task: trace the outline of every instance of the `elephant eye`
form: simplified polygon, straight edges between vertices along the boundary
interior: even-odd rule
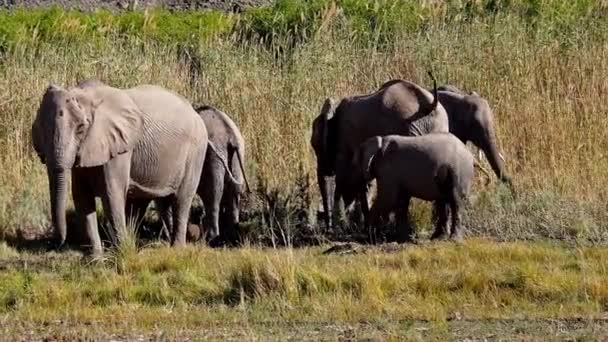
[[[81,135],[83,135],[86,131],[86,124],[84,123],[79,123],[76,129],[76,134],[80,136]]]

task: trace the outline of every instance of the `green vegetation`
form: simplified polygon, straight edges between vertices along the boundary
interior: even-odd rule
[[[583,34],[588,31],[604,30],[607,26],[604,19],[608,8],[603,2],[584,0],[571,1],[563,0],[540,1],[534,0],[484,0],[480,1],[464,0],[455,0],[439,2],[424,0],[407,1],[399,0],[276,0],[273,5],[249,10],[242,15],[230,14],[218,11],[189,11],[173,12],[157,9],[116,13],[104,10],[87,13],[76,11],[65,11],[58,8],[30,10],[0,11],[0,46],[7,47],[34,41],[77,40],[90,40],[98,37],[121,36],[136,37],[142,40],[153,40],[167,43],[179,41],[197,42],[201,39],[218,36],[228,37],[236,32],[242,37],[284,42],[288,40],[299,43],[310,41],[322,28],[331,25],[342,30],[350,38],[373,44],[391,45],[395,37],[404,32],[414,33],[424,31],[434,24],[453,25],[465,25],[482,20],[505,17],[521,17],[522,24],[533,31],[554,35],[573,34]]]

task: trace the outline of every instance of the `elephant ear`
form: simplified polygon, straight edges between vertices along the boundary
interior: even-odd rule
[[[334,104],[332,98],[327,98],[322,105],[320,113],[313,125],[313,132],[311,140],[312,145],[320,147],[322,150],[326,150],[328,130],[328,122],[332,115],[333,111]]]
[[[143,117],[141,111],[131,98],[120,90],[115,90],[98,99],[89,100],[92,115],[92,122],[88,131],[81,144],[77,157],[76,167],[92,167],[101,165],[113,158],[134,148],[141,138],[143,131]]]
[[[43,145],[44,133],[41,126],[40,117],[39,119],[40,114],[38,114],[35,120],[32,125],[32,133],[31,131],[32,139],[32,143],[35,151],[41,162],[45,165],[46,158],[42,147]]]
[[[32,137],[32,144],[36,153],[44,165],[46,161],[45,153],[44,149],[45,141],[48,141],[45,128],[43,126],[45,113],[49,111],[49,107],[54,105],[53,101],[53,97],[56,92],[62,90],[62,88],[52,83],[47,88],[44,94],[35,119],[32,125],[31,135]]]
[[[319,165],[324,169],[329,168],[328,162],[330,150],[329,144],[330,136],[330,119],[332,118],[334,109],[334,102],[331,98],[327,98],[324,102],[321,108],[321,111],[318,117],[314,120],[311,139],[311,144],[319,155],[317,156],[320,158]]]
[[[382,147],[383,140],[381,136],[376,136],[368,139],[363,143],[360,149],[359,154],[359,164],[362,169],[366,181],[372,180],[375,177],[372,173],[373,164],[376,158],[378,153]]]
[[[32,145],[34,145],[34,150],[40,159],[43,165],[46,163],[46,158],[44,154],[44,150],[42,149],[44,137],[44,132],[40,124],[40,114],[38,114],[32,125]]]

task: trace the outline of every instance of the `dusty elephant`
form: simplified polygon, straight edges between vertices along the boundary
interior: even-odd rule
[[[474,158],[463,143],[451,133],[433,133],[422,136],[410,137],[395,135],[371,137],[362,143],[352,159],[357,177],[362,184],[376,178],[378,195],[370,211],[369,228],[373,239],[375,228],[390,212],[395,212],[400,241],[410,241],[412,237],[408,216],[408,208],[412,197],[434,202],[436,225],[432,239],[443,238],[448,234],[447,225],[449,212],[451,211],[452,224],[450,238],[457,240],[461,239],[460,211],[470,190],[474,175]]]
[[[220,237],[223,241],[233,242],[237,237],[236,229],[239,222],[240,200],[243,190],[243,184],[249,190],[244,168],[245,158],[245,142],[236,124],[223,112],[211,106],[197,106],[196,111],[204,121],[209,137],[209,143],[197,193],[202,199],[205,209],[205,215],[203,221],[203,226],[208,233],[208,238],[213,239]],[[172,230],[170,207],[161,199],[157,199],[156,204],[159,209],[164,224],[168,231]],[[150,200],[132,202],[127,206],[127,210],[140,215],[146,210]]]
[[[442,105],[438,103],[435,78],[433,94],[418,85],[408,81],[394,80],[387,82],[372,94],[343,98],[335,107],[330,99],[326,100],[322,107],[321,112],[312,123],[311,143],[317,158],[317,175],[325,216],[325,223],[328,229],[332,229],[332,208],[328,180],[335,175],[335,187],[333,195],[334,211],[341,198],[347,208],[358,196],[361,201],[364,214],[367,210],[367,201],[364,187],[356,187],[351,176],[352,155],[359,145],[369,137],[396,134],[408,136],[416,136],[434,132],[448,132],[448,117]]]
[[[117,232],[119,241],[126,225],[125,206],[127,198],[165,198],[175,213],[173,224],[177,228],[172,236],[172,245],[183,245],[185,241],[189,210],[198,185],[206,151],[208,135],[204,123],[184,98],[163,88],[152,85],[143,85],[128,89],[117,89],[96,80],[89,80],[67,90],[54,84],[48,87],[43,97],[32,128],[32,138],[35,151],[47,168],[49,181],[53,223],[58,248],[66,241],[65,203],[67,190],[67,179],[71,173],[72,185],[72,194],[77,214],[84,223],[94,256],[103,253],[99,234],[95,209],[95,197],[101,197],[106,215]]]
[[[504,159],[498,148],[494,124],[494,115],[488,101],[475,92],[467,93],[452,85],[446,85],[439,87],[438,93],[439,101],[444,107],[448,115],[449,123],[449,131],[461,140],[465,144],[470,141],[478,148],[483,151],[498,179],[506,184],[514,191],[511,178],[507,173],[504,163]]]

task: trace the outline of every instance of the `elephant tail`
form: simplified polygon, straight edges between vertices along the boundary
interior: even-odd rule
[[[438,98],[438,92],[437,83],[435,78],[431,71],[428,71],[428,74],[431,78],[433,82],[433,99],[431,104],[423,107],[416,113],[409,118],[408,121],[412,122],[425,117],[431,114],[437,107],[439,103]],[[390,81],[385,84],[389,84],[394,81]]]
[[[428,75],[429,75],[433,82],[433,101],[429,107],[427,115],[434,111],[436,108],[438,104],[438,89],[436,80],[434,76],[431,71],[428,71]]]
[[[449,196],[452,192],[454,187],[455,181],[455,177],[453,169],[447,165],[441,165],[437,171],[435,177],[435,181],[440,192],[444,196]]]
[[[234,150],[241,170],[246,187],[247,193],[251,193],[250,187],[247,179],[245,170],[244,165],[242,160],[242,156],[239,149],[238,148],[231,145],[231,146]]]
[[[236,186],[239,187],[243,185],[243,182],[238,181],[234,176],[226,160],[223,155],[219,152],[216,146],[210,141],[209,140],[208,145],[213,152],[218,158],[222,164],[226,171],[229,177],[231,182]]]

